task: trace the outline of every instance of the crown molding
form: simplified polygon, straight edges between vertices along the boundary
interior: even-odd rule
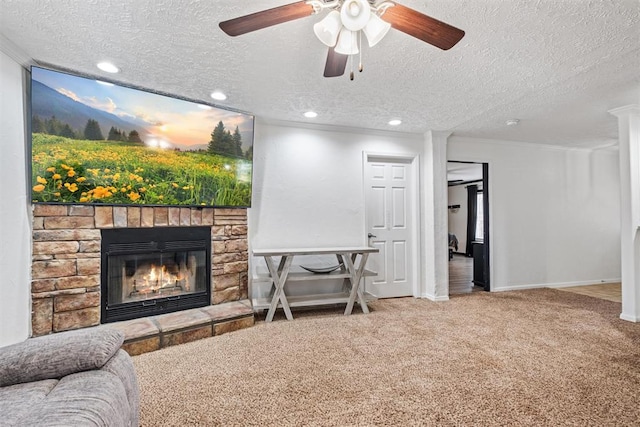
[[[370,135],[394,138],[403,138],[421,140],[424,138],[424,134],[420,133],[415,133],[392,131],[371,129],[354,127],[316,123],[312,123],[271,119],[263,117],[256,117],[256,122],[268,125],[287,127],[333,132],[348,133],[362,135]]]
[[[31,65],[35,65],[35,61],[23,49],[19,47],[5,36],[0,33],[0,50],[22,66],[26,68],[30,67]]]
[[[466,136],[456,136],[455,133],[449,138],[448,142],[474,142],[495,145],[505,147],[513,147],[557,151],[574,151],[591,152],[597,150],[609,149],[613,146],[617,145],[617,140],[611,140],[597,146],[588,147],[555,145],[542,143],[535,143],[529,142],[482,138],[478,138]]]
[[[613,115],[619,117],[626,114],[631,114],[640,115],[640,105],[638,104],[633,104],[625,106],[609,110],[608,112]]]

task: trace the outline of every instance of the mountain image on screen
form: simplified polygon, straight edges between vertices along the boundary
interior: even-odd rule
[[[32,66],[31,95],[32,202],[47,203],[130,205],[248,207],[251,203],[253,140],[253,116],[173,97]]]
[[[75,100],[35,80],[32,83],[32,115],[42,120],[49,119],[53,116],[62,123],[67,124],[73,129],[79,130],[83,130],[86,126],[89,120],[94,120],[98,122],[103,135],[107,136],[111,127],[124,131],[128,133],[136,129],[140,133],[141,127],[125,120],[115,115],[89,106]]]

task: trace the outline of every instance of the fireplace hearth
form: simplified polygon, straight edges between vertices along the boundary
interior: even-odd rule
[[[211,227],[165,227],[148,229],[142,228],[102,229],[101,272],[101,319],[102,323],[133,319],[210,305],[211,296]]]

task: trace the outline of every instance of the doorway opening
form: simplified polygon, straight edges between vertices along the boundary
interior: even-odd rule
[[[483,290],[491,291],[490,275],[489,208],[488,164],[471,162],[455,161],[447,161],[448,194],[449,294],[460,294]]]

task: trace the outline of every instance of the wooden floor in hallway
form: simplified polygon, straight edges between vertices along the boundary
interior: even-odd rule
[[[474,286],[473,281],[473,258],[460,254],[453,254],[453,258],[449,262],[449,294],[458,294],[469,293],[483,290],[483,287],[479,286]]]
[[[483,291],[483,287],[473,285],[473,258],[460,254],[454,254],[452,259],[449,262],[449,295],[462,294],[480,291]],[[621,283],[606,283],[602,284],[587,285],[559,288],[553,288],[561,291],[570,292],[621,303]]]
[[[621,283],[607,283],[603,284],[599,284],[579,286],[560,288],[556,288],[557,290],[576,293],[616,302],[621,303]]]

